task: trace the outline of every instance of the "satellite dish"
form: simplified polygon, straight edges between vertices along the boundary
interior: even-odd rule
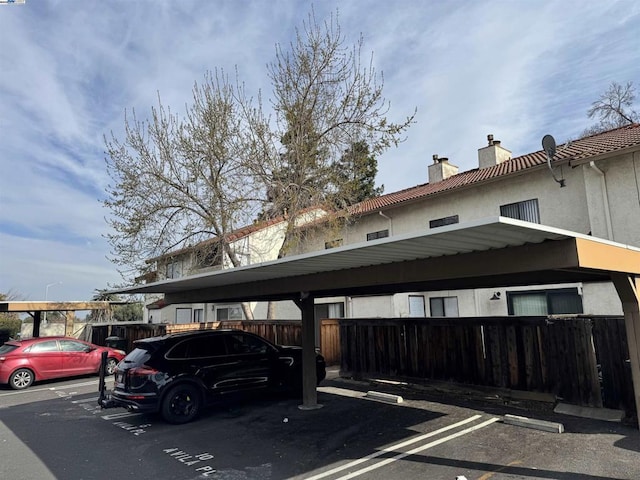
[[[548,134],[543,137],[542,142],[542,147],[546,154],[547,158],[547,163],[552,176],[555,181],[560,184],[560,188],[565,186],[565,179],[557,179],[553,171],[551,163],[552,159],[556,153],[556,143],[554,137]]]
[[[547,156],[552,158],[555,155],[556,151],[556,143],[554,137],[548,134],[543,137],[542,141],[542,145],[543,149],[547,154]]]

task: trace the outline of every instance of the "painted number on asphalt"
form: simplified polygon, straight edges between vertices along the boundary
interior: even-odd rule
[[[188,466],[194,466],[195,471],[202,476],[206,477],[216,472],[216,469],[209,465],[204,465],[203,463],[214,458],[214,456],[206,452],[195,455],[192,455],[184,451],[177,448],[170,448],[162,450],[163,452],[178,461]]]
[[[114,425],[125,430],[134,435],[138,436],[147,432],[145,429],[149,428],[152,424],[133,425],[129,423],[125,422],[117,421],[119,422],[113,422],[113,426]]]

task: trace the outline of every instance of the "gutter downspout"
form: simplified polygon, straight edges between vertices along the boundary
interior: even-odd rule
[[[389,220],[389,226],[390,236],[394,235],[393,234],[393,231],[392,218],[388,216],[381,211],[378,211],[379,215]]]
[[[597,167],[594,161],[590,161],[589,166],[600,176],[601,190],[603,195],[603,199],[608,238],[609,240],[613,240],[613,234],[610,210],[608,199],[608,195],[605,176],[604,172]]]

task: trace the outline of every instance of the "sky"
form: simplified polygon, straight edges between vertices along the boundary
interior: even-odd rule
[[[160,96],[163,104],[180,115],[191,98],[193,85],[216,68],[238,73],[250,94],[262,93],[265,105],[272,96],[266,65],[274,60],[276,44],[287,46],[312,9],[320,22],[336,13],[349,46],[363,35],[363,60],[372,54],[375,68],[384,75],[384,96],[390,103],[389,120],[398,122],[418,111],[403,143],[379,156],[377,182],[388,193],[428,182],[427,169],[434,153],[447,158],[462,171],[477,168],[477,150],[485,146],[490,133],[516,156],[538,151],[544,134],[552,134],[558,143],[576,137],[594,122],[585,113],[612,82],[640,84],[640,3],[635,0],[514,0],[510,1],[378,0],[323,1],[285,0],[28,0],[22,5],[0,5],[0,292],[22,300],[90,300],[96,291],[123,282],[110,259],[110,247],[104,236],[110,232],[105,218],[109,213],[101,203],[110,180],[105,167],[105,134],[123,139],[125,110],[146,119]]]

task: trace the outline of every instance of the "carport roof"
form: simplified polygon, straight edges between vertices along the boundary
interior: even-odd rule
[[[612,272],[640,275],[640,249],[564,230],[503,217],[494,217],[416,233],[402,235],[325,250],[237,268],[200,274],[121,289],[113,293],[164,293],[166,304],[181,303],[298,299],[305,295],[317,297],[398,293],[404,291],[420,291],[570,282],[608,281]]]

